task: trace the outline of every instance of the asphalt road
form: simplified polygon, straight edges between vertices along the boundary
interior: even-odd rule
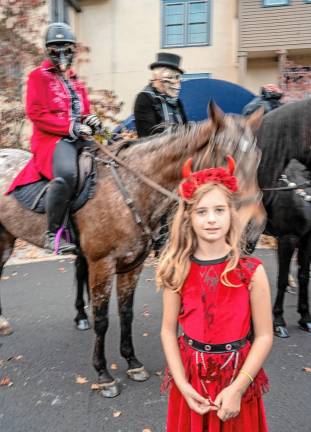
[[[91,365],[92,346],[94,338],[93,331],[79,332],[73,327],[74,309],[73,269],[71,260],[49,262],[42,262],[6,267],[1,285],[2,302],[6,315],[16,331],[10,337],[0,337],[0,379],[8,376],[14,385],[0,387],[0,432],[165,432],[166,397],[159,394],[160,377],[159,372],[163,369],[164,361],[160,346],[159,333],[161,314],[161,296],[155,291],[153,266],[146,267],[140,279],[136,296],[134,334],[137,355],[151,373],[151,377],[146,383],[136,383],[127,379],[125,373],[126,364],[119,354],[119,326],[115,298],[113,297],[110,307],[110,324],[107,339],[108,364],[113,365],[113,373],[122,385],[122,395],[113,399],[103,399],[97,391],[91,390],[91,384],[96,382],[96,375]],[[311,374],[303,371],[303,367],[311,367],[311,335],[298,329],[296,307],[297,295],[287,294],[286,303],[286,318],[291,337],[284,340],[275,338],[273,351],[265,367],[270,377],[271,391],[264,397],[271,432],[311,432]],[[264,260],[274,292],[276,269],[274,252],[270,250],[259,250],[256,254]],[[77,376],[82,381],[89,381],[83,384],[77,383]]]

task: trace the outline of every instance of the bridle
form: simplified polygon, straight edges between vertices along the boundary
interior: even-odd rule
[[[143,236],[146,240],[144,250],[136,259],[121,270],[116,271],[119,274],[126,273],[134,269],[142,263],[148,255],[153,243],[157,240],[149,226],[143,220],[138,211],[134,201],[131,197],[117,171],[118,166],[121,166],[131,173],[148,186],[157,191],[173,202],[179,202],[180,199],[177,194],[168,190],[151,179],[147,176],[128,166],[122,159],[117,156],[105,146],[98,143],[101,150],[108,156],[107,160],[96,155],[94,158],[98,164],[102,164],[110,168],[113,177],[123,197],[124,201],[129,208],[133,216],[135,223],[142,229]],[[237,205],[239,208],[261,202],[262,197],[262,193],[260,190],[256,195],[243,198],[237,200]]]

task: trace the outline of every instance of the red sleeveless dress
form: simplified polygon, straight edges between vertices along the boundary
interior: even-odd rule
[[[249,285],[254,272],[261,261],[253,257],[241,257],[236,269],[229,273],[229,281],[235,285],[242,284],[238,287],[227,287],[220,282],[220,277],[227,263],[227,257],[211,261],[201,261],[193,258],[190,270],[181,292],[181,309],[179,317],[179,323],[183,331],[188,337],[207,344],[223,344],[245,338],[249,334],[251,318]],[[212,411],[203,416],[192,411],[174,383],[168,372],[162,388],[170,387],[167,422],[167,432],[268,432],[262,397],[262,393],[268,390],[268,380],[262,368],[242,398],[240,412],[238,416],[223,422],[218,418],[216,411]],[[205,397],[209,397],[214,401],[217,395],[234,380],[243,364],[250,349],[250,341],[240,351],[229,353],[202,353],[189,346],[181,335],[179,339],[179,344],[182,360],[188,380],[197,391]]]

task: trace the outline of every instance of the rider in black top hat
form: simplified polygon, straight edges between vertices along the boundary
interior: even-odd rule
[[[149,136],[158,133],[163,132],[168,126],[176,124],[185,124],[187,120],[185,112],[179,97],[180,85],[180,79],[183,71],[180,67],[181,56],[169,53],[157,53],[157,60],[149,66],[152,71],[152,78],[150,84],[145,87],[137,96],[134,107],[134,114],[138,136],[141,137]]]
[[[150,84],[145,87],[143,91],[138,94],[134,106],[134,115],[138,137],[147,137],[154,134],[162,132],[168,127],[172,125],[181,125],[187,122],[186,115],[182,104],[179,98],[181,76],[184,72],[180,67],[181,57],[177,55],[169,53],[157,53],[157,60],[149,66],[152,71],[152,78]],[[167,216],[165,213],[160,220],[161,228],[159,233],[159,237],[154,246],[155,255],[158,256],[159,252],[167,237]]]

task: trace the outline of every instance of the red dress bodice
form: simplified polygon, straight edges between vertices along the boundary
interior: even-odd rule
[[[228,261],[225,257],[212,261],[199,261],[193,257],[190,270],[181,292],[182,305],[179,317],[179,323],[186,335],[201,342],[215,344],[221,344],[230,342],[244,338],[248,333],[250,329],[250,293],[249,286],[251,278],[258,265],[262,263],[257,258],[251,257],[242,257],[239,261],[237,268],[229,273],[228,279],[234,286],[226,286],[220,280],[221,275]]]

